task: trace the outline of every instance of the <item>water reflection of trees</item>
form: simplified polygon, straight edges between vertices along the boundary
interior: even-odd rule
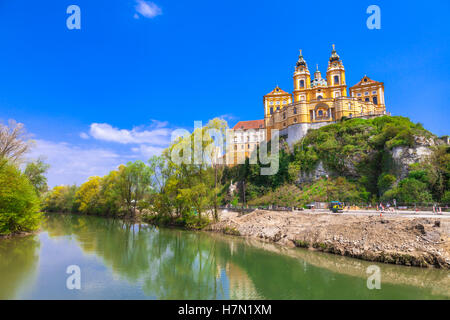
[[[240,239],[225,237],[218,235],[167,229],[158,229],[151,226],[135,225],[118,220],[82,216],[64,215],[48,219],[46,227],[50,236],[71,236],[77,241],[84,252],[94,254],[102,258],[104,262],[115,274],[131,283],[141,287],[148,297],[159,299],[296,299],[354,299],[375,298],[394,299],[399,298],[408,299],[432,297],[435,292],[431,292],[430,288],[394,284],[383,282],[383,290],[377,293],[366,289],[366,279],[341,269],[350,267],[344,262],[337,263],[337,269],[328,268],[329,262],[322,262],[317,265],[307,257],[296,257],[248,244]],[[324,260],[327,256],[317,253],[310,253]]]
[[[28,285],[35,279],[39,256],[39,242],[36,236],[29,236],[25,237],[8,239],[2,239],[0,242],[0,300],[11,299],[16,299],[20,288]]]
[[[51,237],[58,236],[73,236],[85,253],[93,253],[102,258],[105,264],[116,274],[134,284],[140,284],[147,295],[158,299],[208,299],[225,298],[220,271],[221,267],[218,251],[226,249],[223,243],[219,244],[223,248],[218,248],[218,242],[200,233],[193,233],[177,230],[157,229],[151,226],[135,225],[118,220],[81,216],[64,215],[60,216],[51,216],[46,223],[46,227]]]

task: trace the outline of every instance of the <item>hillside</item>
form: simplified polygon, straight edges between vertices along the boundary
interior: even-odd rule
[[[237,194],[243,201],[243,181],[245,181],[246,199],[249,204],[258,205],[302,206],[311,201],[325,201],[332,199],[355,203],[362,203],[397,200],[398,204],[430,203],[437,202],[450,204],[450,146],[419,124],[412,123],[408,118],[386,116],[372,119],[347,119],[316,130],[312,130],[290,150],[286,145],[280,153],[280,171],[274,176],[260,176],[260,165],[246,164],[227,171],[224,178],[240,182]]]

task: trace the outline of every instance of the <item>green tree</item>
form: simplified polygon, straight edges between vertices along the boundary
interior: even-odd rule
[[[100,184],[99,200],[100,214],[103,215],[117,215],[121,210],[121,204],[119,196],[119,192],[118,183],[120,172],[119,170],[113,170],[107,175],[102,178]]]
[[[408,204],[421,203],[431,203],[433,199],[431,194],[428,189],[426,184],[420,181],[413,178],[407,178],[400,181],[398,186],[392,189],[385,192],[382,198],[385,201],[396,199],[398,203]]]
[[[88,181],[81,185],[77,192],[76,191],[75,200],[79,205],[78,209],[81,213],[94,214],[99,213],[99,208],[101,184],[101,178],[96,176],[94,177],[90,177]]]
[[[24,173],[28,178],[39,196],[48,191],[47,179],[45,174],[51,166],[45,163],[40,159],[33,162],[29,162],[26,166]]]
[[[41,219],[40,206],[40,201],[33,187],[26,176],[15,166],[11,164],[5,163],[0,168],[0,234],[8,234],[12,233],[33,231],[39,228]]]
[[[444,197],[443,195],[441,202],[444,204],[448,204],[446,205],[450,204],[450,190],[449,190],[445,192]]]
[[[127,165],[121,168],[118,179],[118,184],[119,196],[126,207],[128,212],[134,217],[140,201],[144,198],[145,194],[151,191],[151,186],[153,173],[152,168],[148,166],[142,161],[128,162]]]
[[[75,196],[77,192],[78,188],[75,184],[71,186],[56,186],[44,196],[44,210],[47,212],[73,213],[78,212],[78,208],[79,204],[75,200]]]
[[[384,194],[387,190],[391,189],[392,185],[393,186],[397,179],[395,176],[390,174],[385,173],[380,176],[379,175],[378,183],[378,187],[380,195]]]

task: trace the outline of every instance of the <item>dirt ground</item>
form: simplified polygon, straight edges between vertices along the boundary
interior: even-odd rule
[[[257,210],[245,215],[225,210],[220,213],[220,221],[209,226],[208,230],[228,234],[260,239],[291,247],[295,246],[372,261],[422,267],[434,267],[450,269],[450,219],[446,217],[431,217],[421,218],[393,215],[386,215],[381,217],[377,215],[336,214],[322,213],[281,212]]]

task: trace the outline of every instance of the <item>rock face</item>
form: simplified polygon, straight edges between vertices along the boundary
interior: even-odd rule
[[[407,177],[409,172],[409,166],[412,164],[417,163],[422,161],[428,157],[433,153],[432,146],[433,148],[436,144],[433,138],[426,138],[422,136],[415,136],[415,145],[413,148],[401,146],[393,148],[390,152],[395,165],[397,169],[399,178],[403,179]]]
[[[296,142],[297,142],[301,140],[304,136],[305,137],[309,130],[314,129],[318,129],[322,127],[326,126],[330,124],[330,122],[319,122],[315,123],[306,123],[296,124],[292,125],[287,128],[280,131],[280,137],[285,137],[286,141],[291,149]],[[334,123],[336,122],[331,122]]]
[[[391,150],[386,150],[390,155],[399,180],[406,178],[408,176],[410,165],[416,163],[421,162],[433,154],[433,148],[439,143],[433,138],[427,138],[423,136],[415,136],[415,147],[409,147],[403,146],[395,147]],[[332,172],[325,167],[322,161],[319,161],[315,169],[309,172],[299,172],[298,184],[315,182],[324,176],[330,176],[342,175],[348,177],[357,178],[361,177],[356,166],[362,161],[362,157],[359,153],[353,156],[345,159],[342,164],[341,172],[339,173]],[[370,158],[376,155],[377,152],[374,150],[365,154],[365,158]]]
[[[436,267],[450,270],[450,238],[448,222],[443,220],[431,219],[415,219],[400,217],[381,218],[377,216],[349,216],[322,214],[290,214],[277,212],[257,210],[250,214],[241,216],[231,213],[227,216],[222,216],[221,221],[210,226],[208,230],[255,238],[276,243],[287,246],[294,246],[372,261],[421,267]],[[233,233],[227,232],[233,229]]]
[[[300,172],[298,181],[296,182],[299,184],[308,183],[313,182],[320,179],[320,178],[328,175],[329,177],[332,173],[330,172],[324,168],[322,161],[320,161],[314,170],[309,172]]]

